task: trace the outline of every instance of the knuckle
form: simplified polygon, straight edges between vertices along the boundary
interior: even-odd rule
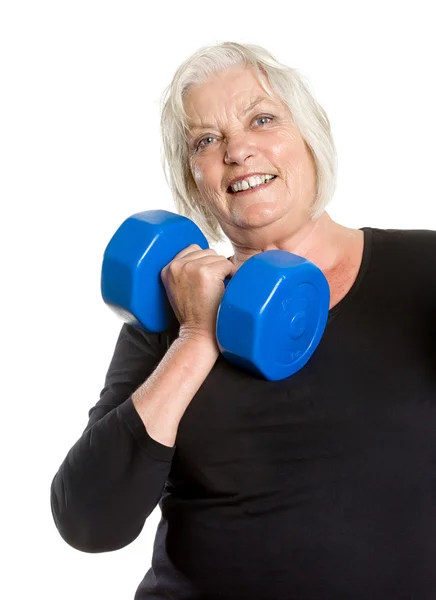
[[[173,275],[179,270],[180,264],[181,261],[178,259],[174,259],[166,268],[171,275]]]
[[[202,276],[206,275],[208,273],[209,269],[208,270],[208,265],[199,265],[198,270],[199,274]]]
[[[182,269],[186,271],[187,272],[191,273],[197,270],[197,266],[195,262],[196,261],[190,261],[188,262],[187,262],[182,265]]]

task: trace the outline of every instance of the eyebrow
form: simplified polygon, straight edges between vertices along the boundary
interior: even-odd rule
[[[249,106],[242,111],[242,116],[244,116],[252,110],[258,105],[264,102],[268,102],[269,98],[262,96],[257,96]],[[203,124],[194,124],[189,128],[189,132],[192,137],[193,132],[198,130],[207,129],[213,129],[216,125],[205,123]]]

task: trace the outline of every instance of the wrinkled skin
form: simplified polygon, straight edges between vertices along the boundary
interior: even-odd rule
[[[307,219],[308,208],[315,198],[315,170],[311,154],[293,123],[286,107],[276,99],[270,99],[259,84],[251,68],[237,67],[219,74],[206,83],[192,87],[185,103],[185,108],[194,125],[209,124],[213,126],[192,131],[194,135],[191,145],[191,167],[194,179],[199,192],[198,201],[207,204],[221,223],[232,241],[243,244],[248,241],[251,245],[266,243],[268,237],[272,239],[275,231],[292,232],[298,230]],[[277,180],[265,187],[243,196],[227,193],[228,181],[248,172],[258,172],[277,175]],[[259,96],[266,99],[244,115],[244,110]]]
[[[260,84],[253,68],[240,65],[227,69],[209,78],[206,82],[191,86],[185,98],[185,109],[189,117],[190,133],[189,145],[191,173],[194,184],[196,201],[207,206],[216,217],[233,245],[235,254],[232,260],[237,267],[256,253],[272,249],[282,249],[306,257],[322,269],[329,282],[332,296],[331,307],[346,294],[355,279],[360,265],[363,246],[363,232],[336,224],[325,211],[317,221],[311,220],[310,211],[316,195],[316,171],[311,151],[301,136],[284,104],[276,97],[269,97]],[[278,176],[274,181],[263,187],[241,195],[228,192],[229,181],[248,173],[264,173]],[[260,97],[264,100],[247,110]]]

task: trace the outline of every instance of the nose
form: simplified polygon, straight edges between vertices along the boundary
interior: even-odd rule
[[[226,164],[230,164],[234,163],[242,165],[246,162],[246,160],[255,154],[255,150],[253,142],[250,139],[248,135],[241,134],[227,139],[227,145],[224,160]]]

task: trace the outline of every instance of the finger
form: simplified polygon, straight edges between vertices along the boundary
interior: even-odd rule
[[[188,264],[194,261],[201,260],[205,258],[212,258],[216,259],[218,255],[214,250],[210,249],[204,250],[202,249],[196,250],[200,247],[196,245],[192,245],[186,248],[182,251],[170,262],[162,269],[162,274],[165,274],[169,271],[178,271],[183,268]]]
[[[174,260],[190,255],[194,254],[198,254],[203,255],[208,254],[208,255],[212,254],[216,255],[216,251],[209,248],[204,250],[197,244],[191,244],[175,255]]]
[[[225,256],[219,255],[214,256],[201,256],[188,261],[181,265],[181,267],[193,272],[194,272],[206,266],[208,270],[215,275],[223,276],[232,275],[237,271],[235,267]]]

